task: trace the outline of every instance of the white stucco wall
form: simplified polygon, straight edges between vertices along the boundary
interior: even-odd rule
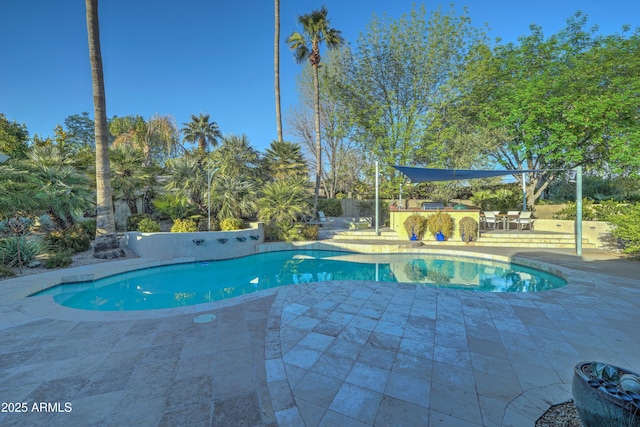
[[[140,256],[147,258],[166,259],[179,258],[192,259],[196,261],[207,260],[215,260],[233,258],[258,253],[256,246],[264,242],[264,223],[252,223],[249,229],[230,231],[175,233],[165,232],[153,233],[131,232],[125,233],[125,240],[128,248]],[[226,238],[226,243],[221,241]]]

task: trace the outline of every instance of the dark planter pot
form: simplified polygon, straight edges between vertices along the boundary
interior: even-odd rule
[[[437,241],[445,241],[445,237],[442,232],[439,232],[435,234],[435,236]]]
[[[590,366],[592,362],[580,362],[575,366],[572,387],[572,392],[575,405],[584,427],[617,427],[621,426],[630,427],[640,427],[640,396],[636,395],[638,399],[625,392],[620,393],[614,384],[605,381],[591,378],[583,372],[583,366]],[[615,367],[620,371],[626,373],[634,373],[629,371]]]

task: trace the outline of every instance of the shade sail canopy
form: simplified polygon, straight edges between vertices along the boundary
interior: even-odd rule
[[[400,166],[392,166],[407,176],[415,183],[423,182],[438,181],[465,180],[510,175],[522,173],[539,172],[543,170],[479,170],[457,169],[445,169],[423,168]]]

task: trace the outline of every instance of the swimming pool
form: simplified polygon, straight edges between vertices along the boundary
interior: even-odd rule
[[[227,260],[170,265],[126,272],[94,281],[58,285],[31,296],[52,295],[55,301],[64,306],[88,310],[111,311],[145,310],[193,305],[220,300],[279,286],[322,281],[345,280],[360,280],[384,282],[404,282],[483,292],[532,292],[548,290],[564,286],[567,282],[562,278],[550,273],[516,264],[487,261],[473,258],[432,256],[427,254],[361,254],[317,250],[313,251],[285,251],[265,253]]]

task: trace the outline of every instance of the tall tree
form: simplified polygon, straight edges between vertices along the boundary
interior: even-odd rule
[[[134,147],[124,146],[113,147],[110,152],[112,179],[112,187],[116,197],[121,197],[125,202],[129,208],[131,214],[138,214],[137,199],[144,189],[154,178],[149,168],[143,167],[144,160],[144,155],[140,149]]]
[[[568,19],[566,28],[549,37],[545,37],[540,27],[532,25],[530,34],[519,39],[517,43],[498,45],[492,50],[486,49],[484,54],[469,64],[466,78],[460,87],[462,96],[455,104],[476,127],[486,129],[496,136],[494,144],[486,153],[507,169],[538,169],[547,171],[528,174],[527,180],[527,199],[532,205],[547,187],[559,169],[570,169],[580,165],[588,169],[606,168],[617,173],[636,172],[640,166],[640,101],[637,95],[640,91],[640,29],[629,35],[597,35],[595,28],[587,29],[587,15],[579,13]],[[521,179],[521,174],[515,172],[516,179]]]
[[[110,178],[110,171],[106,106],[106,101],[100,44],[98,10],[98,0],[85,0],[89,51],[93,90],[95,126],[96,154],[96,181],[97,215],[96,222],[97,226],[94,250],[94,256],[98,258],[115,258],[125,255],[120,248],[116,233],[114,214],[112,204],[112,194]]]
[[[287,42],[291,50],[294,50],[294,58],[297,63],[302,63],[308,59],[313,70],[315,97],[316,153],[315,190],[313,210],[317,211],[319,191],[321,182],[322,166],[322,152],[320,122],[320,96],[318,72],[321,60],[320,51],[320,44],[324,42],[329,48],[338,48],[343,42],[341,32],[331,27],[327,17],[328,11],[324,6],[319,10],[314,10],[309,14],[303,15],[298,18],[298,22],[302,27],[302,33],[295,31],[288,37]]]
[[[280,88],[280,57],[279,53],[280,41],[280,0],[274,0],[275,17],[274,30],[274,83],[276,110],[277,140],[282,142],[283,138],[281,109]]]
[[[17,123],[16,121],[9,121],[4,114],[0,113],[0,153],[8,156],[14,159],[23,159],[27,157],[28,147],[29,134],[27,130],[26,125]]]
[[[428,14],[425,7],[412,8],[411,12],[395,20],[385,16],[381,18],[374,16],[366,30],[360,37],[354,50],[348,55],[343,56],[346,60],[343,73],[336,73],[333,86],[341,101],[347,106],[352,122],[351,136],[361,145],[363,153],[385,164],[397,164],[412,165],[427,164],[431,167],[445,166],[435,161],[446,157],[447,144],[441,141],[431,144],[424,143],[428,128],[432,122],[434,107],[447,96],[447,83],[463,66],[467,56],[484,37],[481,31],[473,27],[466,12],[459,14],[452,8],[447,11],[438,9]],[[391,188],[397,190],[402,178],[398,175]],[[395,176],[396,172],[387,167],[383,175]]]
[[[184,141],[198,144],[198,149],[203,156],[208,150],[209,146],[215,148],[218,143],[218,138],[222,137],[221,131],[220,131],[216,122],[210,122],[210,115],[201,113],[197,116],[193,115],[191,117],[191,121],[182,125],[186,126],[180,130],[184,136]]]

